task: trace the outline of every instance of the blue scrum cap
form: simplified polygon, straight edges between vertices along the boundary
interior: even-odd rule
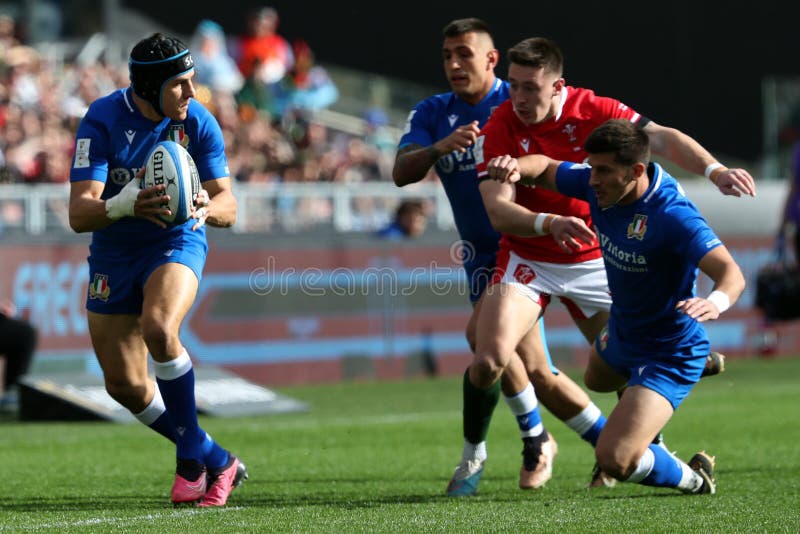
[[[191,71],[194,67],[194,61],[186,45],[177,38],[168,37],[160,33],[156,33],[136,43],[131,52],[129,62],[130,77],[133,90],[137,96],[149,102],[159,114],[164,115],[161,104],[161,97],[164,84],[174,78]]]

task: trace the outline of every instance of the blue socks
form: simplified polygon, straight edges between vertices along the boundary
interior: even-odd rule
[[[646,485],[660,487],[669,487],[673,488],[678,487],[683,474],[683,470],[680,462],[667,451],[658,445],[652,444],[647,449],[652,452],[654,458],[653,467],[649,474],[640,483]]]
[[[178,357],[168,362],[154,362],[156,380],[170,419],[174,426],[177,450],[177,457],[186,460],[194,460],[203,463],[202,445],[206,435],[200,428],[198,423],[194,391],[195,384],[192,363],[188,354],[185,350]]]

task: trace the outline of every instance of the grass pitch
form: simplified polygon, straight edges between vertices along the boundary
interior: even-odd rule
[[[247,464],[252,478],[234,492],[226,509],[173,508],[169,501],[175,450],[161,438],[140,426],[105,423],[0,423],[0,532],[34,531],[75,532],[507,532],[800,532],[800,359],[729,361],[727,373],[701,381],[664,431],[668,446],[685,459],[702,448],[717,456],[717,496],[684,496],[677,491],[622,484],[612,489],[584,490],[594,460],[589,446],[545,411],[545,423],[560,443],[553,480],[536,493],[516,488],[521,446],[514,421],[501,400],[489,435],[489,457],[478,497],[449,499],[443,493],[461,452],[461,378],[423,379],[392,383],[349,383],[330,386],[284,388],[280,391],[312,404],[310,413],[239,419],[201,419],[201,424],[225,446],[234,450]],[[614,395],[592,395],[596,403],[607,413],[616,401]]]

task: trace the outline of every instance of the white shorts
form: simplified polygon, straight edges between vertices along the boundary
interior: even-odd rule
[[[573,317],[580,319],[588,318],[601,311],[608,312],[612,303],[604,265],[602,258],[571,264],[563,264],[532,261],[522,258],[513,252],[509,252],[508,257],[499,253],[496,275],[493,281],[510,285],[545,309],[553,296],[559,298]]]

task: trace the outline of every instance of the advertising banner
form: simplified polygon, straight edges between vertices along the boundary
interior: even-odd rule
[[[212,244],[196,302],[183,323],[181,338],[195,362],[225,368],[258,383],[272,385],[423,375],[462,373],[471,358],[464,333],[471,311],[465,277],[460,267],[460,244],[357,244],[344,246],[324,243],[314,246],[272,248],[268,245],[218,248]],[[97,369],[84,316],[89,281],[85,244],[65,245],[0,245],[2,264],[0,295],[13,300],[20,311],[40,332],[37,366]],[[724,239],[745,273],[749,286],[737,305],[707,327],[714,349],[733,357],[800,352],[800,334],[795,321],[768,323],[755,305],[755,281],[759,270],[771,261],[772,241],[762,237],[728,238]],[[557,365],[581,365],[587,356],[587,345],[561,304],[553,301],[545,316],[547,341]],[[700,275],[697,294],[709,293],[710,281]]]

